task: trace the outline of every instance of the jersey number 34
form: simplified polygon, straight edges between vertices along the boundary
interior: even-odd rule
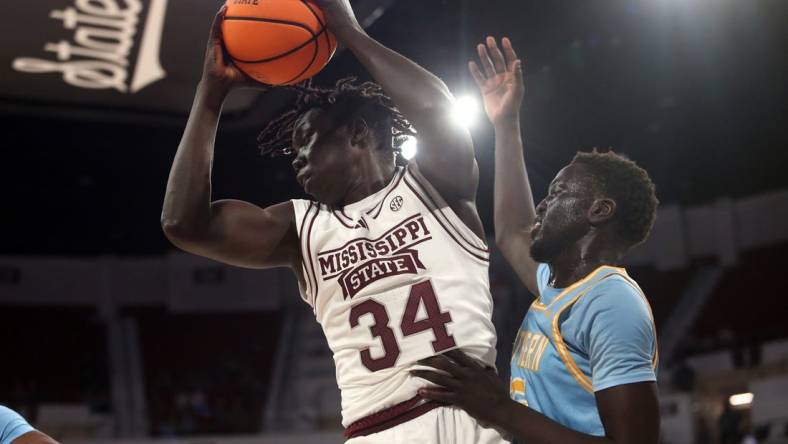
[[[400,325],[403,336],[409,336],[427,330],[432,330],[436,339],[432,343],[433,349],[436,353],[447,349],[456,346],[455,340],[447,331],[446,324],[453,321],[449,312],[441,312],[434,290],[430,281],[412,285]],[[373,372],[394,366],[400,354],[400,349],[397,343],[395,333],[389,326],[390,319],[384,305],[371,298],[352,307],[350,313],[350,322],[351,328],[357,327],[361,316],[371,313],[375,322],[370,328],[371,336],[380,338],[384,351],[383,357],[372,358],[369,348],[360,351],[362,364],[368,369]],[[419,306],[423,303],[427,317],[417,321],[416,316]]]

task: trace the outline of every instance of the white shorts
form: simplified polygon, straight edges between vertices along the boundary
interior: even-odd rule
[[[418,417],[386,430],[368,435],[349,439],[345,444],[498,444],[509,443],[509,440],[504,438],[499,431],[493,428],[483,427],[473,418],[464,411],[455,407],[447,406],[433,409]]]

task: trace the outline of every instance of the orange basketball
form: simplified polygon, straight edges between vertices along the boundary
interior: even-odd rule
[[[329,62],[336,49],[336,39],[326,27],[324,13],[310,0],[227,0],[227,8],[222,25],[223,40],[227,51],[235,64],[249,76],[261,82],[272,85],[285,85],[294,84],[314,76]]]

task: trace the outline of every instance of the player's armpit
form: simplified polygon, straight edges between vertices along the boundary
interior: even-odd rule
[[[444,178],[431,174],[425,174],[420,162],[412,163],[409,168],[412,174],[419,176],[426,180],[464,224],[478,237],[483,240],[486,239],[485,231],[477,210],[475,196],[475,188],[478,183],[478,168],[474,160],[473,172],[470,178],[470,185],[474,187],[474,191],[470,197],[464,197],[460,195],[464,193],[457,190],[457,183],[448,183]]]
[[[479,172],[470,135],[467,130],[453,123],[450,119],[450,110],[440,107],[436,109],[424,109],[421,125],[417,127],[419,151],[415,159],[420,171],[448,202],[463,200],[471,200],[475,202],[479,179]]]
[[[658,444],[660,423],[659,406],[656,386],[655,382],[641,382],[616,386],[595,393],[599,412],[607,437],[617,444]]]
[[[292,202],[285,202],[271,206],[264,209],[247,202],[236,200],[220,200],[212,203],[208,227],[199,235],[191,235],[181,236],[176,233],[167,233],[169,239],[178,247],[192,253],[232,265],[249,268],[266,268],[282,266],[293,266],[300,261],[299,250]]]
[[[46,434],[36,430],[24,434],[20,436],[13,441],[13,444],[58,444],[58,442]]]
[[[386,47],[362,30],[351,30],[338,37],[354,54],[378,84],[380,84],[404,116],[413,126],[418,134],[419,151],[415,162],[423,169],[424,173],[446,200],[463,199],[475,200],[476,185],[474,175],[475,162],[472,140],[467,129],[451,122],[451,113],[454,99],[446,84],[436,76],[406,57]],[[352,14],[347,6],[344,12]]]

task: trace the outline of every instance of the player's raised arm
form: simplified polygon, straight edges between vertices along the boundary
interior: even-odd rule
[[[534,295],[538,295],[536,280],[537,263],[531,258],[530,251],[531,241],[530,230],[536,218],[533,197],[525,167],[520,124],[520,110],[524,93],[522,66],[509,40],[505,37],[502,42],[503,52],[499,49],[494,38],[488,37],[486,43],[477,46],[481,66],[471,60],[469,68],[482,95],[486,112],[495,129],[494,223],[496,243],[519,277]]]
[[[414,62],[384,46],[369,36],[357,22],[348,0],[315,0],[325,11],[329,27],[341,42],[349,48],[393,100],[402,113],[414,126],[418,133],[419,151],[416,161],[420,170],[450,203],[460,201],[474,201],[478,182],[478,169],[474,155],[472,141],[467,130],[451,123],[448,117],[453,103],[452,95],[443,81]]]
[[[226,59],[221,42],[221,10],[215,17],[206,53],[203,76],[196,93],[190,116],[171,169],[161,217],[162,228],[170,241],[183,250],[234,265],[257,268],[289,265],[294,263],[298,252],[292,204],[288,202],[263,209],[251,203],[233,200],[211,202],[211,171],[215,138],[223,102],[230,91],[238,87],[263,86],[249,79]]]

